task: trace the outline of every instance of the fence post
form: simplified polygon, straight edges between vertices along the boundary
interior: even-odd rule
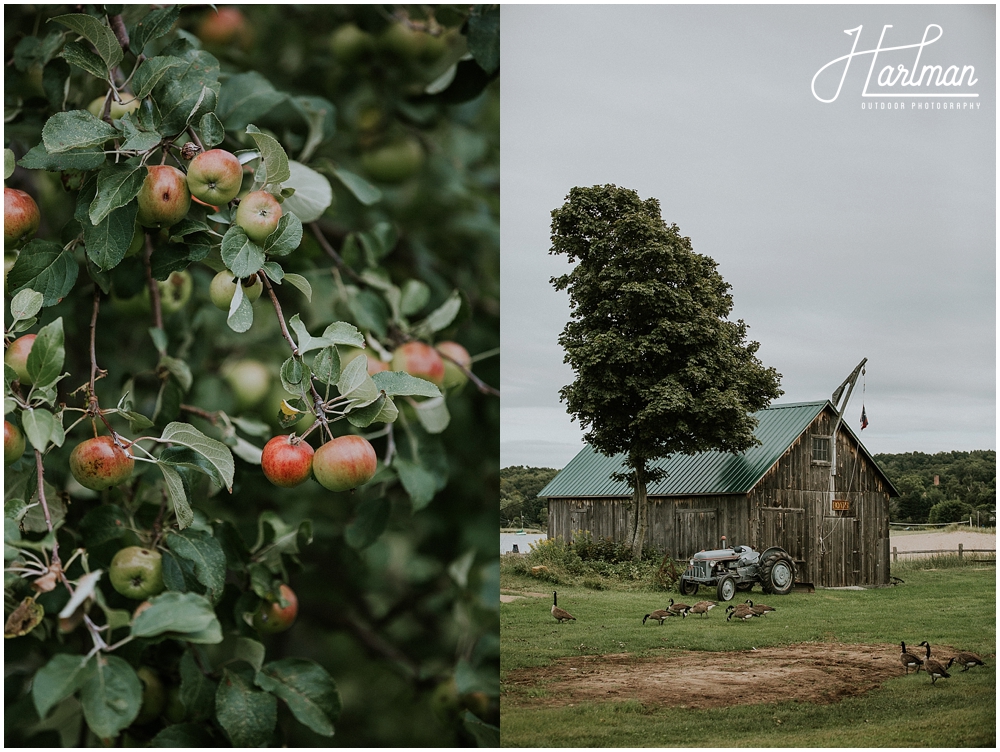
[[[897,547],[894,546],[892,549],[893,563],[895,564],[897,561],[898,556],[898,552]]]
[[[958,547],[958,557],[960,561],[962,560],[963,556],[963,544],[959,542]]]

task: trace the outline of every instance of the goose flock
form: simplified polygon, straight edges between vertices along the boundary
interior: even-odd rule
[[[961,651],[950,657],[946,663],[942,663],[938,660],[931,658],[931,645],[926,641],[919,643],[917,647],[924,647],[926,652],[923,658],[911,653],[907,650],[905,642],[901,642],[900,662],[904,667],[904,673],[908,674],[910,668],[914,669],[916,674],[922,669],[931,677],[932,685],[940,678],[951,678],[948,670],[954,664],[963,666],[963,672],[976,665],[985,665],[979,655],[969,652]]]

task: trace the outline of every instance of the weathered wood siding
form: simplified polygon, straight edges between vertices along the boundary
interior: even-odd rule
[[[728,545],[747,544],[759,551],[775,545],[786,549],[796,562],[798,580],[827,587],[888,585],[890,549],[888,535],[889,489],[846,431],[839,431],[836,450],[837,468],[835,497],[852,503],[849,511],[832,511],[830,501],[830,464],[813,461],[812,437],[829,437],[834,418],[829,408],[820,414],[784,455],[747,494],[682,497],[649,497],[647,544],[683,560],[698,551],[720,547],[723,534]],[[586,530],[597,536],[622,540],[626,533],[629,498],[550,498],[549,503],[549,536],[572,540],[574,532]]]

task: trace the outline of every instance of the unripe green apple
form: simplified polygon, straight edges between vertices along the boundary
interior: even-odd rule
[[[141,226],[152,228],[166,228],[175,224],[186,216],[190,207],[191,199],[185,174],[180,170],[168,165],[154,165],[149,168],[137,198],[139,207],[137,220]]]
[[[466,349],[457,342],[449,341],[443,341],[434,346],[436,350],[443,355],[442,359],[444,364],[444,376],[442,386],[446,389],[459,389],[468,381],[468,377],[461,367],[471,368],[471,357]]]
[[[117,120],[122,118],[125,114],[135,111],[141,104],[141,100],[135,97],[131,93],[124,92],[121,97],[127,102],[123,103],[116,102],[113,98],[111,102],[109,115],[112,120]],[[101,118],[103,112],[105,97],[100,96],[92,100],[88,107],[88,111],[96,117]]]
[[[166,706],[164,712],[164,717],[172,724],[182,723],[187,718],[187,711],[180,697],[180,688],[177,686],[172,686],[167,691]]]
[[[317,481],[327,489],[333,491],[344,491],[353,489],[366,483],[374,476],[377,468],[377,456],[372,444],[362,437],[354,435],[346,435],[335,438],[321,446],[313,456],[312,470]]]
[[[4,242],[5,248],[16,248],[31,238],[38,229],[40,222],[40,213],[37,204],[29,194],[19,189],[9,188],[4,186]]]
[[[6,351],[4,357],[5,363],[11,367],[17,373],[18,379],[22,384],[31,386],[33,382],[28,376],[26,364],[33,345],[36,338],[36,334],[28,334],[20,337],[11,342]]]
[[[370,34],[360,29],[355,23],[346,23],[336,28],[330,38],[330,47],[335,58],[342,63],[352,63],[363,55],[374,50],[374,39]]]
[[[119,550],[114,557],[109,568],[109,578],[114,589],[123,596],[138,600],[144,600],[162,592],[165,588],[162,576],[162,558],[159,552],[137,546],[131,546]]]
[[[246,233],[249,238],[260,246],[266,239],[277,227],[282,214],[281,205],[273,195],[262,190],[252,192],[242,199],[236,212],[235,221]]]
[[[379,37],[378,42],[380,48],[405,59],[414,60],[420,56],[423,51],[428,35],[423,32],[411,28],[407,25],[402,23],[391,23]]]
[[[134,459],[130,453],[115,443],[113,437],[104,435],[85,440],[76,446],[71,453],[69,463],[74,478],[84,487],[98,492],[118,485],[130,478],[134,469]]]
[[[236,281],[231,272],[225,270],[220,272],[215,276],[210,284],[209,294],[214,305],[221,310],[228,312],[236,290]],[[263,281],[256,275],[251,278],[241,280],[245,296],[253,303],[258,300],[263,290]]]
[[[264,601],[253,617],[253,625],[260,633],[271,634],[282,632],[290,628],[294,622],[297,615],[298,603],[295,593],[288,585],[282,584],[279,588],[280,596],[289,604],[282,609],[279,602]]]
[[[166,691],[157,673],[147,666],[142,666],[135,672],[143,685],[142,703],[139,713],[134,722],[139,725],[144,725],[158,718],[165,709],[167,698]]]
[[[271,375],[267,367],[258,361],[250,359],[246,359],[235,363],[225,369],[223,376],[232,389],[240,408],[247,408],[255,406],[265,398],[270,390],[271,380]]]
[[[424,159],[423,149],[418,140],[410,135],[387,143],[375,149],[363,152],[361,158],[362,166],[370,176],[376,180],[387,183],[399,183],[415,175],[422,166]]]
[[[242,167],[238,159],[230,152],[220,149],[213,149],[196,155],[189,165],[187,175],[187,184],[192,196],[210,205],[219,206],[227,203],[236,197],[240,190],[242,182]]]
[[[262,470],[269,481],[277,486],[288,488],[297,486],[310,478],[314,453],[313,448],[306,442],[298,438],[293,439],[291,435],[280,435],[272,438],[264,445],[261,461]]]
[[[441,357],[434,348],[422,342],[416,341],[411,341],[400,346],[394,351],[391,365],[393,371],[404,371],[414,376],[428,380],[439,387],[443,385],[445,374],[445,366]]]
[[[134,256],[144,248],[145,244],[145,231],[142,226],[136,223],[132,240],[129,247],[126,252],[125,257],[130,257]]]
[[[23,454],[26,447],[26,441],[23,434],[17,426],[5,420],[4,423],[4,464],[10,464],[17,461]]]
[[[161,309],[163,313],[168,314],[175,313],[183,308],[191,298],[193,287],[193,279],[189,271],[172,271],[166,280],[157,281],[159,290]],[[142,293],[149,309],[149,290],[147,286]]]

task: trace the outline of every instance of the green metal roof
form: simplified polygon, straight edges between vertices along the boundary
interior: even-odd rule
[[[648,496],[702,495],[711,494],[739,494],[749,492],[771,467],[779,460],[824,408],[833,404],[825,401],[776,405],[755,413],[758,423],[755,433],[761,444],[739,455],[715,451],[692,455],[674,454],[654,462],[653,466],[666,470],[666,477],[646,488]],[[538,497],[619,497],[632,495],[628,483],[611,481],[610,476],[622,469],[625,455],[604,456],[588,445],[538,493]],[[842,422],[841,429],[851,430]]]

